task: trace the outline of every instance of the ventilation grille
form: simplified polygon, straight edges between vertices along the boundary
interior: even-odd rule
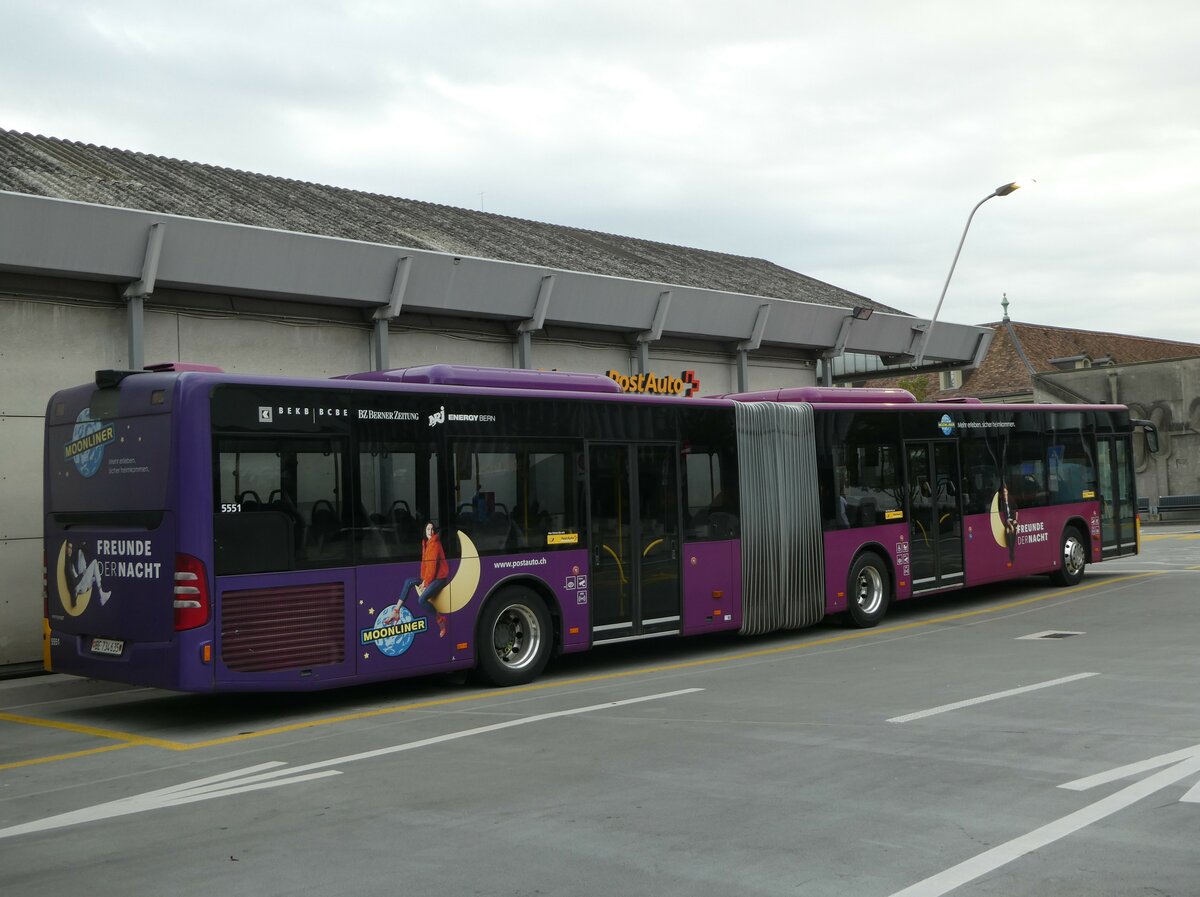
[[[343,662],[345,658],[344,609],[344,587],[342,582],[223,592],[221,596],[221,652],[223,662],[229,669],[244,672],[259,672],[309,668]]]

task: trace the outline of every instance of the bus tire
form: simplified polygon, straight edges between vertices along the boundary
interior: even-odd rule
[[[478,674],[486,682],[499,688],[531,682],[544,669],[552,650],[553,630],[550,616],[541,598],[530,589],[520,586],[510,586],[497,593],[488,603],[480,620],[477,643],[478,651]]]
[[[1051,573],[1050,577],[1053,583],[1060,586],[1072,586],[1077,584],[1082,580],[1085,570],[1087,558],[1087,552],[1083,533],[1075,526],[1068,526],[1063,533],[1061,549],[1059,557],[1063,565]]]
[[[870,551],[864,551],[857,556],[849,574],[847,584],[847,619],[856,628],[869,628],[878,624],[886,613],[890,600],[891,590],[889,573],[885,563],[878,555]]]

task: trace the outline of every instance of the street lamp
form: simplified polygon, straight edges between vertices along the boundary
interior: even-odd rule
[[[919,367],[923,361],[928,343],[946,294],[952,276],[973,217],[977,210],[986,202],[992,198],[999,196],[1006,196],[1020,188],[1023,184],[1019,182],[1011,182],[995,189],[992,193],[985,197],[976,204],[969,215],[957,248],[947,277],[932,318],[926,329],[917,354],[911,367]]]

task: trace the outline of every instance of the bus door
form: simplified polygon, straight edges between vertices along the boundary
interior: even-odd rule
[[[677,459],[679,450],[673,445],[591,444],[588,448],[590,488],[590,594],[593,641],[611,641],[680,631],[679,506]]]
[[[1101,500],[1101,537],[1103,558],[1136,552],[1136,530],[1133,494],[1134,477],[1131,468],[1132,460],[1128,436],[1097,436],[1099,485]]]
[[[907,490],[912,587],[914,593],[963,584],[963,556],[962,517],[959,493],[960,475],[957,443],[950,441],[906,443]]]

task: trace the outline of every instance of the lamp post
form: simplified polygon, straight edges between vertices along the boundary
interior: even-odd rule
[[[920,366],[924,358],[931,334],[935,325],[969,228],[974,215],[983,204],[992,198],[999,196],[1006,196],[1023,186],[1020,182],[1011,182],[995,189],[992,193],[985,197],[976,204],[969,215],[956,250],[955,255],[932,318],[921,341],[919,349],[911,367],[915,368]]]

